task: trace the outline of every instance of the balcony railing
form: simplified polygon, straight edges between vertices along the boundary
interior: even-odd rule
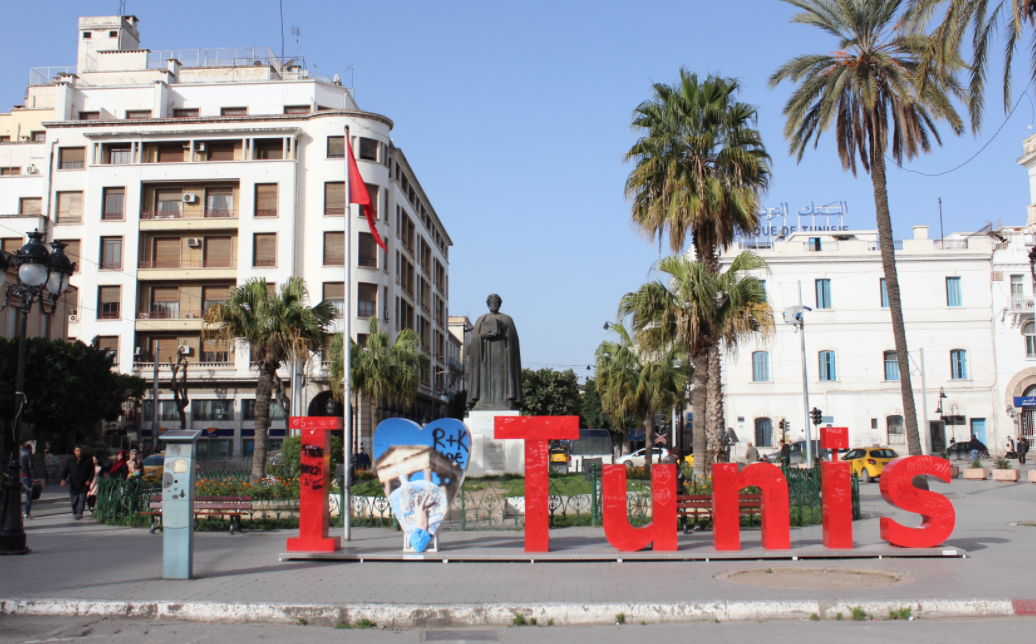
[[[376,301],[360,300],[358,302],[358,317],[366,319],[375,316],[377,312],[377,305]]]
[[[872,241],[868,243],[868,251],[880,251],[880,241]],[[902,250],[903,246],[902,240],[893,240],[893,249],[897,251]]]
[[[277,209],[255,209],[255,216],[258,217],[277,216],[278,212]]]
[[[1034,297],[1025,297],[1013,296],[1010,305],[1011,311],[1020,312],[1030,312],[1034,310]]]
[[[97,316],[99,320],[103,320],[120,319],[120,311],[100,311]]]
[[[933,245],[936,250],[962,250],[968,248],[968,242],[967,238],[962,240],[934,240]]]
[[[202,311],[198,310],[179,310],[157,309],[153,309],[149,311],[141,311],[137,313],[137,319],[146,320],[146,319],[159,320],[165,319],[174,320],[197,319],[202,319],[204,315]]]
[[[377,257],[371,257],[359,256],[358,261],[358,266],[363,267],[377,268]]]
[[[206,369],[235,369],[235,362],[189,362],[188,377],[195,375],[190,370],[199,368]],[[133,362],[133,370],[140,371],[150,372],[154,367],[154,361],[146,362]],[[160,368],[168,368],[169,362],[159,362]]]
[[[324,266],[344,266],[344,258],[334,257],[329,258],[325,257],[323,263]]]
[[[141,220],[198,219],[203,218],[238,218],[238,209],[216,208],[210,208],[199,206],[193,206],[177,203],[175,208],[166,208],[156,211],[143,211],[140,216]]]
[[[139,260],[138,269],[165,269],[188,268],[232,268],[236,267],[236,259],[222,260],[194,260],[177,259],[173,260]]]
[[[82,224],[82,216],[65,216],[63,217],[59,217],[55,222],[55,224]]]
[[[325,215],[343,215],[344,217],[345,212],[345,208],[329,208],[325,207],[324,212]]]
[[[773,243],[769,241],[742,241],[737,243],[740,250],[773,250]]]
[[[252,262],[254,267],[276,267],[276,259],[256,259]]]
[[[832,241],[824,240],[820,242],[803,242],[804,249],[808,252],[839,251],[838,241]]]

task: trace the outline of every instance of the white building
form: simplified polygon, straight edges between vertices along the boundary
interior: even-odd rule
[[[81,267],[71,282],[80,292],[78,314],[70,318],[69,335],[88,342],[95,337],[118,354],[121,370],[151,379],[154,359],[167,364],[180,351],[189,352],[191,389],[190,425],[210,430],[209,457],[229,457],[249,454],[256,374],[246,345],[224,346],[201,337],[203,311],[247,279],[260,277],[277,286],[293,275],[305,278],[314,304],[324,298],[344,307],[344,267],[352,266],[352,299],[348,306],[354,336],[362,343],[373,315],[392,336],[401,328],[415,328],[432,365],[422,376],[418,404],[407,413],[419,419],[440,417],[444,411],[450,237],[401,150],[392,143],[390,118],[361,110],[341,80],[310,75],[300,59],[286,65],[268,48],[155,51],[140,48],[139,21],[133,16],[80,18],[77,67],[33,70],[23,110],[49,110],[44,137],[2,146],[0,164],[8,147],[22,146],[10,163],[35,167],[35,173],[0,182],[0,212],[27,214],[4,222],[11,226],[48,228],[48,237],[64,240]],[[359,207],[351,206],[353,238],[344,244],[345,128],[376,208],[379,233],[389,246],[387,255],[377,247]],[[287,365],[281,376],[294,387],[295,414],[326,407],[326,365],[316,358],[293,374]],[[162,391],[161,427],[179,426],[170,395]],[[361,434],[369,440],[370,427],[365,405],[360,405]],[[141,433],[150,435],[150,413],[145,406]],[[284,435],[283,413],[273,435]]]
[[[724,359],[725,414],[728,426],[734,427],[741,441],[753,441],[765,452],[777,447],[782,419],[790,423],[789,439],[804,440],[803,365],[799,334],[783,321],[782,311],[801,303],[814,309],[805,314],[806,365],[810,407],[822,410],[825,424],[848,427],[851,445],[885,444],[906,451],[899,374],[876,232],[842,225],[830,229],[786,231],[773,239],[736,242],[721,258],[725,267],[740,250],[754,250],[769,263],[770,273],[762,276],[778,325],[772,339],[742,344],[738,356]],[[995,453],[1005,453],[1007,437],[1025,433],[1032,441],[1035,409],[1015,409],[1015,397],[1036,395],[1036,323],[1033,319],[1033,280],[1027,255],[1036,240],[1036,205],[1030,206],[1026,227],[991,227],[976,233],[953,233],[942,240],[930,239],[927,226],[913,226],[913,238],[894,242],[912,372],[915,405],[925,451],[941,451],[952,439],[961,442],[975,435]],[[1032,200],[1036,204],[1036,139],[1027,139],[1021,164],[1029,170]]]

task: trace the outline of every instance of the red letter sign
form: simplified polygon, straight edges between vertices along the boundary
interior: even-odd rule
[[[950,464],[947,460],[932,456],[910,456],[895,459],[885,465],[880,477],[880,490],[883,498],[889,503],[905,511],[922,515],[922,525],[916,528],[906,527],[887,517],[880,518],[880,537],[894,545],[909,548],[931,548],[943,543],[952,533],[955,523],[955,512],[951,502],[941,494],[916,488],[912,483],[913,477],[921,475],[932,475],[950,484]]]
[[[821,475],[823,542],[826,548],[839,549],[853,549],[851,493],[851,464],[837,461],[837,449],[848,449],[848,439],[847,428],[838,428],[828,427],[820,429],[820,448],[833,450],[833,462],[824,461],[820,463]]]
[[[525,552],[549,552],[549,511],[548,500],[549,440],[579,440],[578,416],[525,416],[496,416],[494,425],[496,439],[525,439]]]
[[[330,478],[330,431],[322,428],[310,428],[301,429],[300,508],[300,532],[298,538],[288,538],[287,543],[287,551],[333,552],[340,548],[340,537],[328,538],[329,520],[328,494]],[[348,519],[349,513],[342,508],[344,520]],[[292,417],[293,425],[297,418]],[[329,418],[332,422],[337,419]]]
[[[627,473],[624,465],[604,465],[603,470],[603,518],[605,534],[610,544],[620,551],[631,552],[639,551],[652,542],[654,551],[677,551],[677,541],[676,464],[653,464],[652,469],[652,522],[642,527],[634,528],[629,524],[627,506]]]
[[[785,477],[779,468],[769,463],[757,463],[747,466],[738,474],[736,463],[713,464],[713,540],[715,550],[740,550],[740,522],[739,491],[746,486],[755,486],[762,489],[762,546],[766,549],[790,549],[790,518],[788,486]]]

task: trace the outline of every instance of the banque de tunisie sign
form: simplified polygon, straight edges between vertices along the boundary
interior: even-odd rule
[[[743,487],[757,486],[762,492],[761,523],[762,548],[769,550],[791,550],[788,483],[781,469],[770,463],[755,463],[738,470],[737,463],[712,464],[713,510],[713,546],[720,551],[741,550],[738,493]],[[918,527],[907,527],[888,517],[880,518],[880,538],[896,546],[907,548],[931,548],[942,544],[952,533],[956,517],[952,503],[943,495],[912,486],[914,476],[928,475],[950,483],[950,464],[946,459],[930,456],[910,456],[895,459],[886,465],[880,478],[880,491],[885,501],[903,511],[919,514],[923,520]],[[604,533],[610,545],[620,551],[633,552],[650,546],[656,551],[677,551],[677,522],[676,465],[658,464],[652,467],[652,522],[637,528],[629,523],[627,505],[626,468],[620,464],[603,466],[602,492]],[[495,418],[495,439],[525,441],[525,552],[549,552],[549,502],[548,477],[550,440],[578,440],[578,417],[516,416]],[[292,427],[302,428],[303,448],[299,538],[289,540],[288,551],[328,552],[339,548],[338,538],[328,538],[329,434],[305,418],[292,418]],[[847,550],[854,548],[851,500],[851,465],[846,462],[820,462],[822,507],[823,546],[830,549]],[[822,428],[821,447],[828,449],[848,449],[847,428]]]

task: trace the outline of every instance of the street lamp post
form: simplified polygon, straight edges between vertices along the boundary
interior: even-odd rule
[[[19,342],[15,398],[16,408],[13,432],[13,442],[5,490],[5,503],[3,515],[0,519],[0,555],[28,554],[30,550],[27,546],[22,515],[20,469],[20,424],[26,398],[23,391],[27,345],[26,338],[28,315],[34,302],[39,302],[43,314],[49,317],[55,312],[58,298],[69,287],[69,279],[75,267],[62,250],[68,245],[57,241],[51,242],[52,252],[42,241],[44,234],[37,230],[28,234],[29,241],[13,255],[0,252],[0,271],[5,281],[8,267],[15,267],[17,282],[8,287],[1,311],[7,308],[13,298],[17,300],[20,311]]]

